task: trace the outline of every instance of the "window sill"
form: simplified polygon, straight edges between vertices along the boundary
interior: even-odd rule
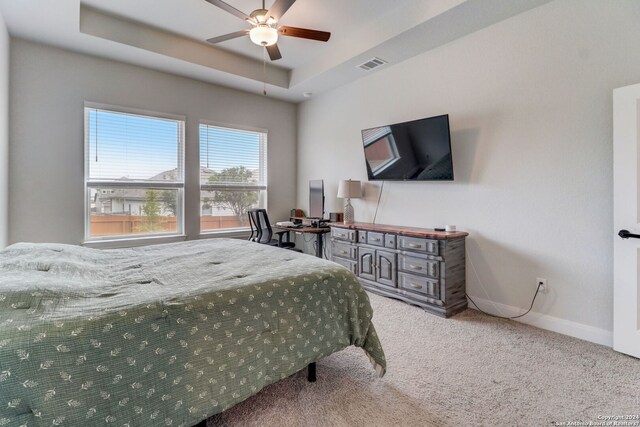
[[[200,233],[199,239],[218,238],[245,238],[245,239],[249,237],[251,233],[249,228],[243,228],[239,229],[232,229],[216,231],[209,231]]]
[[[81,244],[85,247],[99,249],[108,249],[125,248],[179,242],[188,240],[186,235],[173,235],[169,236],[153,236],[111,239],[86,241]],[[247,239],[250,235],[250,228],[242,229],[233,229],[216,231],[204,232],[199,235],[197,239],[224,238],[230,238]]]
[[[90,248],[101,249],[105,249],[124,248],[142,246],[157,244],[172,243],[184,241],[186,240],[186,235],[172,235],[170,236],[151,236],[141,237],[125,238],[105,240],[96,240],[86,241],[82,243],[82,246]]]

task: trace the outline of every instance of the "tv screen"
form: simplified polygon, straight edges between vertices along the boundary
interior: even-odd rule
[[[451,151],[449,123],[448,114],[434,117],[363,130],[362,134],[367,171],[369,180],[387,180],[448,181],[453,180],[453,167]]]

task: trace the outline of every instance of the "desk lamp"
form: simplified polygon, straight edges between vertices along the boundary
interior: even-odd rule
[[[359,181],[349,179],[340,181],[338,191],[337,198],[346,198],[347,200],[344,206],[344,223],[349,224],[354,222],[354,209],[350,201],[351,198],[361,198],[362,196],[361,182]]]

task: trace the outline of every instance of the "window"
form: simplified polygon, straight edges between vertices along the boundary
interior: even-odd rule
[[[247,210],[251,208],[266,208],[267,190],[266,155],[267,132],[234,129],[204,124],[200,124],[200,172],[201,194],[200,198],[201,232],[248,228]]]
[[[146,115],[106,108],[102,108],[86,105],[85,110],[85,241],[163,235],[183,234],[184,143],[184,120],[158,115]]]

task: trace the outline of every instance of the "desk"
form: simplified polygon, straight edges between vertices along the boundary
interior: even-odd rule
[[[274,225],[271,227],[275,230],[280,230],[284,231],[314,234],[316,235],[317,242],[316,249],[316,257],[323,258],[323,238],[324,234],[328,233],[332,230],[328,227],[317,228],[315,227],[285,227]]]

